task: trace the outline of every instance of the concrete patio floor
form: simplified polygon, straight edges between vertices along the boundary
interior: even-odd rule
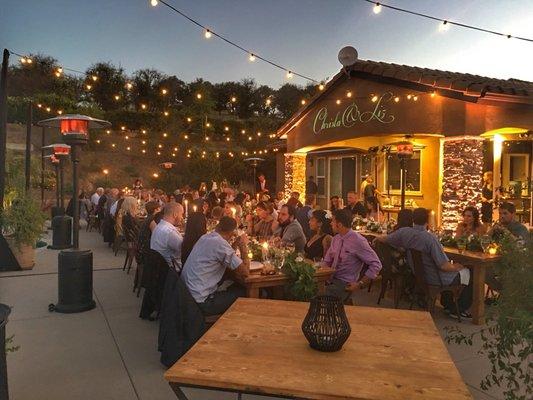
[[[48,313],[48,305],[57,301],[57,251],[38,248],[36,256],[37,264],[33,270],[0,273],[0,301],[13,307],[7,326],[7,335],[15,335],[14,342],[21,347],[17,352],[7,354],[10,398],[16,400],[73,400],[95,399],[104,400],[118,399],[125,400],[171,400],[176,398],[163,377],[164,367],[160,364],[157,349],[158,322],[144,321],[138,318],[141,300],[132,293],[134,272],[127,274],[122,270],[124,251],[115,257],[112,252],[103,242],[98,232],[86,233],[82,231],[80,237],[81,247],[93,249],[94,256],[94,298],[98,306],[90,311],[77,314]],[[466,346],[447,345],[449,351],[470,391],[476,400],[503,399],[502,390],[496,390],[486,393],[479,390],[479,383],[489,368],[488,361],[477,353],[477,349]],[[236,395],[227,393],[197,390],[185,390],[190,399],[236,399]],[[356,305],[376,306],[379,284],[369,293],[363,291],[355,294]],[[444,327],[454,325],[455,321],[438,312],[434,321],[444,337]],[[461,326],[465,332],[472,332],[477,328],[469,322],[463,322]],[[383,299],[381,306],[392,307],[391,299]],[[261,396],[242,396],[246,399],[268,399]],[[44,241],[51,241],[49,236]]]

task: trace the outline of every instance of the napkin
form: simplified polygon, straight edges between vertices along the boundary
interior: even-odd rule
[[[464,268],[459,271],[460,279],[460,283],[463,285],[468,285],[470,280],[470,271],[468,268]]]

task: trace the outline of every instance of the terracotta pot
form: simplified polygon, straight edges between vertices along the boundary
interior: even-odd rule
[[[28,270],[33,268],[35,264],[35,250],[32,246],[23,244],[19,247],[11,237],[6,237],[8,244],[20,267],[24,270]]]

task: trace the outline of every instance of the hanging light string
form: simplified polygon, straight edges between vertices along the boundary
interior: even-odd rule
[[[448,25],[453,25],[482,32],[500,36],[505,37],[510,39],[512,38],[520,40],[529,42],[533,42],[533,39],[507,34],[475,26],[448,20],[413,11],[371,0],[360,0],[374,5],[373,10],[375,14],[379,14],[382,7],[409,14],[428,19],[440,22],[444,26]]]
[[[197,26],[203,29],[207,39],[211,35],[215,36],[230,45],[240,50],[248,55],[250,61],[257,59],[261,60],[276,68],[277,68],[286,72],[287,78],[291,78],[294,75],[317,84],[321,83],[317,80],[297,72],[290,68],[284,67],[279,64],[243,47],[240,45],[216,32],[189,16],[172,5],[163,0],[153,1],[151,1],[152,6],[156,6],[159,2]]]

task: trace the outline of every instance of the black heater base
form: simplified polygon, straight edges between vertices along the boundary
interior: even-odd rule
[[[57,216],[61,216],[65,214],[65,211],[63,207],[56,206],[52,206],[54,207],[51,207],[51,215],[52,219]]]
[[[93,309],[96,305],[93,299],[93,256],[91,250],[82,250],[72,249],[59,252],[58,260],[58,302],[55,306],[51,305],[50,310],[62,313],[74,313],[81,312]]]
[[[60,250],[67,249],[72,247],[72,218],[66,215],[58,215],[53,218],[51,223],[53,231],[52,245],[48,246],[49,249],[53,249]]]

